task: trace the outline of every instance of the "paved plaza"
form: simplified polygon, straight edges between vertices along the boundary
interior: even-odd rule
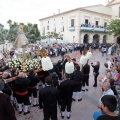
[[[90,77],[89,82],[90,80],[89,91],[82,92],[82,94],[83,100],[81,102],[75,101],[72,103],[72,109],[71,116],[70,120],[93,120],[93,112],[97,110],[98,101],[101,95],[100,90],[99,92],[99,87],[95,88],[93,86],[94,81],[92,72],[93,70],[92,66],[91,68]],[[17,111],[16,114],[17,120],[43,120],[43,112],[38,109],[38,107],[34,107],[30,106],[29,108],[30,110],[30,114],[26,115],[21,114],[20,116],[18,113]],[[97,50],[93,52],[93,56],[91,60],[89,61],[89,65],[91,62],[95,63],[96,61],[100,61],[100,75],[98,76],[104,76],[105,70],[104,64],[106,60],[107,56],[109,58],[113,57],[109,55],[108,56],[104,55],[106,56],[102,57],[101,53]],[[72,57],[70,58],[75,58],[77,59],[77,63],[78,61],[79,63],[80,55],[79,51],[75,52],[71,53],[73,54],[68,54]],[[58,120],[62,120],[61,117],[59,107],[58,110]],[[58,61],[57,60],[61,59],[61,56],[57,57],[51,59],[54,61]],[[66,115],[64,119],[65,120],[67,120],[67,113],[66,111]]]

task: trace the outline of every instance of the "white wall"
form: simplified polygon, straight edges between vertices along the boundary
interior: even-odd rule
[[[67,40],[72,43],[73,42],[79,43],[82,42],[81,39],[80,26],[85,23],[85,19],[88,18],[90,23],[92,24],[90,25],[95,25],[95,22],[98,21],[99,21],[99,26],[104,26],[105,21],[106,22],[109,23],[111,21],[111,17],[110,15],[112,14],[111,10],[112,12],[111,8],[100,5],[101,6],[90,7],[84,8],[85,9],[87,9],[83,11],[83,7],[82,10],[78,10],[73,11],[64,13],[59,15],[50,17],[42,20],[40,22],[40,31],[42,34],[44,26],[45,28],[45,34],[46,36],[48,32],[54,32],[55,26],[56,28],[56,33],[64,34],[63,35],[63,39],[66,40]],[[71,19],[74,19],[75,23],[75,30],[69,30],[69,27],[71,27]],[[111,36],[111,38],[109,37],[110,42],[111,42],[113,38]],[[47,30],[47,26],[49,25],[49,29],[50,30]],[[115,12],[116,8],[112,7],[114,8],[113,12]],[[64,25],[64,31],[63,33],[62,29]],[[86,11],[87,10],[89,10],[93,11],[94,12]],[[75,36],[74,41],[73,40],[73,36]],[[90,38],[91,40],[89,41],[92,41],[92,38]],[[48,20],[49,22],[49,24],[48,25]],[[109,15],[104,15],[107,14]],[[97,33],[100,34],[102,33]],[[97,12],[99,13],[96,13]],[[102,13],[104,14],[101,14]]]

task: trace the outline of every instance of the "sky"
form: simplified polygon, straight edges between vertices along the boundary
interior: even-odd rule
[[[0,0],[0,23],[4,25],[6,29],[8,26],[7,22],[10,18],[13,21],[20,23],[22,22],[26,24],[27,23],[34,23],[40,25],[39,23],[39,19],[49,16],[53,15],[53,13],[57,14],[58,13],[58,9],[60,9],[60,12],[62,12],[73,9],[80,7],[82,7],[92,5],[101,4],[106,5],[108,1],[109,0]]]

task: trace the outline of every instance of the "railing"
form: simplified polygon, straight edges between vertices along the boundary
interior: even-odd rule
[[[93,26],[86,24],[82,24],[80,28],[81,31],[85,31],[98,32],[108,32],[112,30],[107,30],[106,27],[101,26],[97,26],[91,25]]]

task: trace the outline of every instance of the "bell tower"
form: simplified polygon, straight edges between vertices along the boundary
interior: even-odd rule
[[[112,19],[115,19],[120,18],[120,0],[108,0],[108,4],[106,6],[111,8],[112,10]]]

